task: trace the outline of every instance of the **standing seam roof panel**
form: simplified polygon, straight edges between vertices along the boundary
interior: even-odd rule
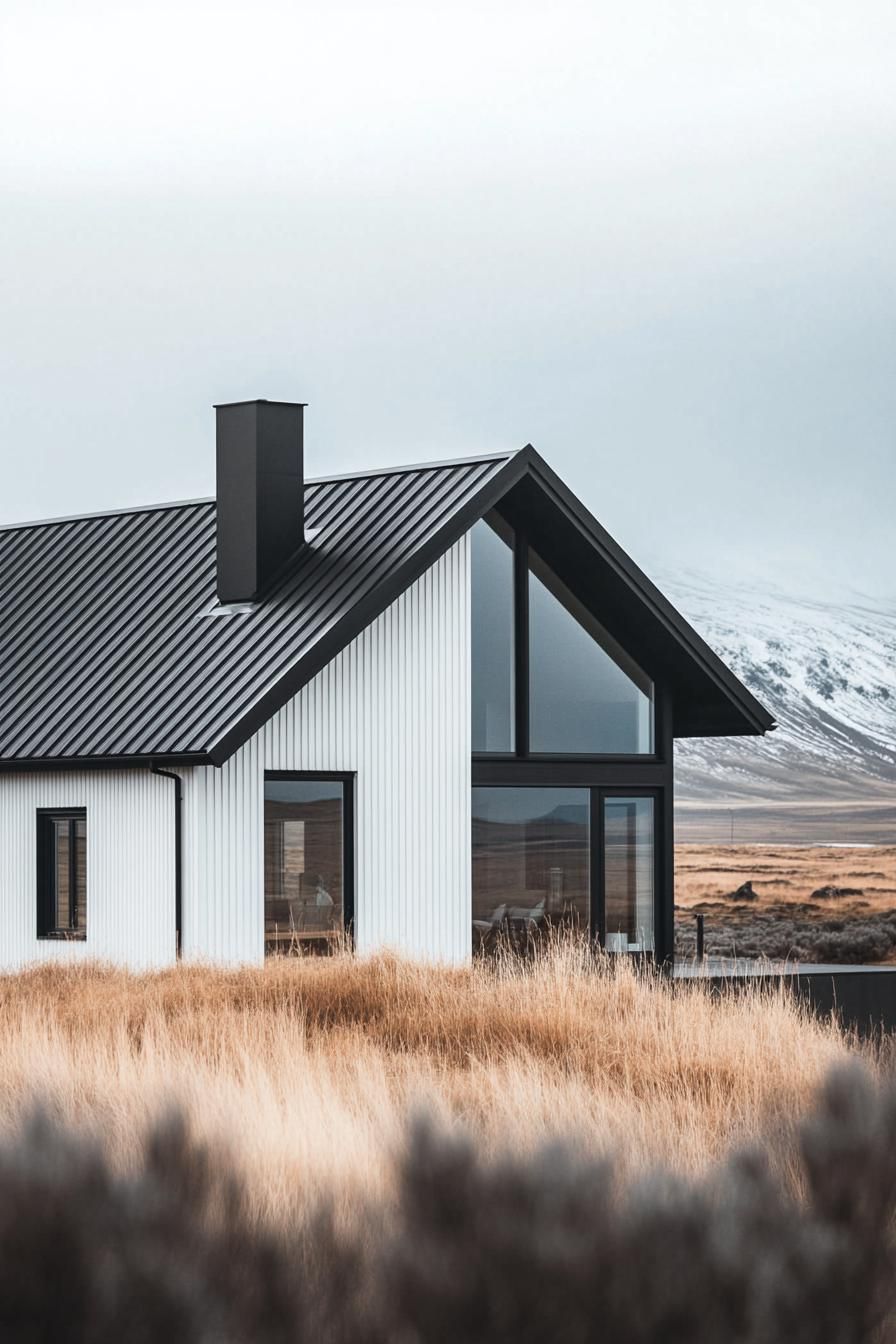
[[[306,527],[315,534],[264,599],[247,614],[207,615],[215,604],[215,506],[212,500],[0,530],[0,761],[23,761],[206,754],[220,737],[252,712],[254,705],[365,601],[387,590],[391,578],[406,571],[423,549],[510,459],[503,457],[316,482],[306,486]]]
[[[164,581],[166,572],[180,560],[185,574],[191,574],[191,554],[196,548],[196,536],[182,525],[177,531],[166,525],[163,536],[141,537],[143,564],[139,569],[131,565],[129,570],[114,569],[115,581],[105,592],[97,592],[89,609],[85,610],[80,602],[70,604],[66,617],[59,620],[55,630],[57,649],[55,655],[42,656],[39,645],[32,654],[41,661],[41,675],[52,678],[57,687],[56,694],[35,704],[32,710],[42,718],[44,731],[51,735],[56,728],[50,710],[63,703],[67,707],[66,727],[71,733],[91,711],[90,689],[96,682],[98,673],[104,678],[104,703],[107,714],[113,701],[113,670],[98,665],[96,637],[100,648],[117,645],[116,671],[128,667],[124,660],[133,647],[145,648],[148,632],[163,620],[172,603],[182,592],[183,584],[176,580],[173,584]],[[156,569],[157,555],[165,558],[165,564]],[[19,676],[28,669],[18,662]],[[41,752],[40,740],[31,748]],[[144,610],[149,613],[145,620],[140,616]]]
[[[294,610],[295,602],[278,601],[277,589],[265,602],[258,605],[251,615],[240,615],[227,620],[215,618],[215,627],[209,637],[199,625],[183,647],[182,673],[189,677],[199,661],[206,657],[208,638],[220,642],[228,641],[234,666],[233,683],[236,693],[243,694],[251,652],[246,635],[255,635],[254,645],[267,639],[267,652],[272,655],[276,649],[270,642],[272,617],[290,610],[286,631],[287,635],[294,632],[298,613]],[[231,685],[222,679],[207,686],[198,680],[194,697],[188,705],[174,699],[169,702],[174,720],[163,718],[157,725],[163,735],[184,722],[187,715],[194,720],[202,716],[204,705],[218,701],[228,693]],[[314,589],[306,582],[303,567],[310,557],[317,558],[317,553],[306,551],[296,558],[295,567],[299,573],[302,592],[309,588],[308,603],[314,603]],[[111,740],[91,742],[90,751],[106,755],[111,748]],[[154,687],[154,699],[164,699],[166,686],[162,684]],[[319,547],[322,538],[317,537],[314,545]]]
[[[54,675],[57,669],[68,668],[68,679],[60,682],[57,696],[40,704],[40,713],[46,717],[62,699],[70,697],[75,687],[87,677],[93,678],[104,651],[120,637],[120,623],[106,614],[110,602],[126,599],[138,608],[151,592],[152,577],[143,575],[137,577],[122,571],[101,602],[96,602],[89,608],[74,608],[59,624],[56,631],[59,646],[54,659],[46,656],[37,640],[33,641],[28,660],[19,655],[16,661],[19,678],[28,676],[33,665],[39,661],[43,677]],[[168,545],[164,565],[159,572],[162,577],[176,565],[186,563],[195,547],[195,534],[184,533],[183,538],[175,537],[175,545]],[[153,604],[149,609],[154,613],[150,619],[152,625],[163,618],[171,599],[167,603]],[[153,555],[159,551],[159,545],[154,544]],[[76,653],[72,654],[72,644],[76,641]],[[73,655],[77,660],[76,668],[72,666]]]
[[[333,624],[334,614],[340,617],[376,586],[376,582],[393,568],[387,561],[381,564],[380,557],[390,553],[385,543],[390,539],[412,554],[416,536],[425,534],[407,525],[408,505],[414,501],[419,509],[421,491],[405,498],[402,507],[387,505],[373,521],[364,516],[363,525],[357,526],[357,514],[350,515],[353,528],[362,536],[365,524],[375,522],[374,544],[353,547],[349,560],[357,556],[358,563],[350,565],[339,552],[329,556],[324,548],[327,538],[323,535],[315,537],[312,549],[298,559],[293,574],[285,580],[283,598],[276,592],[250,616],[235,617],[238,662],[230,680],[214,684],[214,702],[208,694],[199,697],[192,709],[199,715],[207,704],[215,718],[208,731],[213,732],[217,721],[229,726],[230,696],[265,690]],[[270,614],[290,610],[289,622],[272,637],[268,627]],[[256,666],[261,669],[254,682],[245,679]],[[426,496],[430,496],[430,482],[423,481]],[[314,583],[304,571],[308,564]],[[372,560],[378,562],[375,571],[370,568]],[[218,703],[224,707],[216,714]]]
[[[242,698],[248,692],[252,699],[270,689],[335,623],[349,612],[396,568],[384,542],[393,537],[395,547],[401,546],[403,556],[415,553],[415,539],[425,539],[434,530],[419,524],[420,495],[430,496],[430,482],[422,481],[424,489],[406,497],[400,509],[387,506],[376,520],[375,544],[354,547],[350,559],[357,557],[358,563],[350,565],[339,552],[336,558],[324,556],[324,563],[319,565],[320,553],[308,553],[299,559],[295,576],[287,581],[290,591],[281,603],[274,594],[270,600],[272,610],[282,610],[288,604],[292,613],[290,624],[272,640],[268,629],[255,626],[254,616],[238,618],[239,667],[229,682],[215,684],[216,700],[206,696],[194,707],[198,715],[208,702],[210,718],[206,736],[215,739],[232,724],[234,711],[229,694]],[[303,559],[315,566],[317,585],[308,582],[302,568]],[[407,521],[410,505],[417,505],[418,526],[410,528]],[[444,519],[446,499],[441,500],[438,521]],[[260,669],[254,681],[245,680],[255,668]],[[315,537],[315,547],[324,541],[324,537]]]

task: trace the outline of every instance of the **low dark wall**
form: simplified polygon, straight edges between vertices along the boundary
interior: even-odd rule
[[[811,1004],[815,1011],[824,1016],[835,1011],[844,1025],[856,1029],[861,1035],[868,1035],[881,1030],[896,1031],[896,969],[857,968],[853,970],[804,972],[788,977],[796,993]]]
[[[772,973],[762,976],[734,973],[722,976],[706,976],[715,990],[737,990],[756,984],[757,980],[768,982],[781,981],[823,1017],[835,1012],[842,1024],[865,1037],[884,1032],[896,1031],[896,968],[856,967],[807,968],[785,973]]]

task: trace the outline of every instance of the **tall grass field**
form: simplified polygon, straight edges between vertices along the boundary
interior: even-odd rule
[[[261,969],[225,970],[187,966],[143,977],[93,965],[84,969],[41,968],[0,979],[0,1097],[7,1126],[38,1098],[68,1123],[100,1133],[118,1163],[134,1160],[145,1125],[170,1106],[180,1107],[195,1134],[226,1146],[247,1177],[254,1207],[262,1218],[293,1216],[296,1206],[326,1191],[348,1207],[359,1194],[384,1193],[410,1117],[423,1109],[445,1125],[467,1128],[481,1153],[527,1150],[560,1135],[586,1154],[609,1154],[621,1172],[639,1173],[660,1162],[690,1174],[721,1158],[732,1144],[763,1132],[784,1141],[832,1064],[844,1058],[848,1046],[835,1026],[812,1019],[785,994],[759,993],[715,1002],[699,988],[670,986],[568,944],[528,963],[512,959],[460,969],[434,968],[389,958],[274,958]]]
[[[582,944],[559,943],[527,961],[507,959],[460,968],[421,966],[391,957],[278,958],[255,970],[190,966],[139,976],[100,966],[38,968],[0,980],[0,1328],[33,1313],[42,1325],[22,1338],[213,1340],[549,1340],[728,1340],[815,1339],[889,1339],[892,1217],[896,1204],[896,1109],[880,1048],[858,1047],[833,1022],[815,1019],[784,991],[756,987],[729,997],[594,957]],[[62,1297],[42,1291],[49,1261],[75,1267]],[[793,1322],[810,1302],[818,1335],[801,1334]]]

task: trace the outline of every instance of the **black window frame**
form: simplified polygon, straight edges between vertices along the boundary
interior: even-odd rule
[[[516,787],[586,787],[591,789],[591,885],[592,934],[596,942],[605,942],[603,797],[650,794],[654,801],[654,958],[660,965],[671,965],[674,939],[674,779],[673,707],[671,689],[650,662],[638,657],[638,663],[653,683],[653,752],[617,755],[531,753],[529,749],[529,556],[530,528],[525,520],[496,507],[493,513],[512,533],[514,564],[515,666],[515,750],[511,753],[472,751],[471,786]],[[563,567],[550,558],[542,557],[564,583]]]
[[[651,798],[653,805],[653,951],[618,955],[631,955],[649,960],[664,959],[666,952],[661,898],[664,873],[664,845],[663,790],[658,787],[631,787],[614,783],[591,786],[592,883],[592,936],[597,939],[602,947],[606,947],[606,846],[605,803],[608,798]]]
[[[66,808],[37,808],[36,831],[36,892],[36,937],[43,941],[87,941],[86,915],[89,898],[89,886],[87,860],[88,844],[87,807]],[[55,842],[55,826],[60,821],[69,821],[69,926],[60,928],[57,921],[58,902],[55,881],[56,867]],[[84,862],[85,880],[84,891],[85,925],[82,929],[77,923],[77,847],[76,824],[79,820],[84,822]]]
[[[343,825],[342,830],[342,858],[343,864],[342,883],[343,923],[345,935],[350,947],[354,948],[355,888],[355,806],[356,772],[315,770],[265,770],[263,778],[263,802],[264,798],[264,786],[269,782],[339,782],[342,786]]]
[[[480,520],[502,534],[509,529],[512,539],[509,543],[513,552],[514,668],[514,750],[510,752],[473,751],[473,762],[523,762],[603,764],[608,763],[632,764],[643,763],[658,763],[665,760],[666,726],[663,720],[664,701],[655,672],[638,660],[638,665],[651,682],[653,689],[651,706],[653,751],[640,753],[595,753],[531,752],[530,747],[530,703],[529,554],[530,548],[540,555],[536,546],[531,548],[528,530],[512,522],[496,508]],[[556,574],[561,583],[565,582],[562,575]]]
[[[661,784],[635,785],[606,780],[598,782],[570,778],[569,774],[554,769],[547,777],[540,771],[537,777],[527,778],[507,773],[499,778],[484,778],[474,768],[472,788],[569,788],[587,790],[589,794],[589,934],[591,941],[603,947],[606,943],[605,874],[606,859],[604,802],[608,798],[633,797],[648,797],[652,799],[654,830],[653,841],[654,951],[620,955],[633,955],[648,961],[666,960],[669,934],[666,928],[662,898],[666,859],[665,844],[664,790]]]

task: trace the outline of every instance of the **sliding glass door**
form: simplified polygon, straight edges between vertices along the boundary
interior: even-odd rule
[[[504,940],[517,945],[557,928],[589,931],[610,952],[653,954],[655,947],[657,877],[656,798],[652,791],[632,791],[623,793],[597,787],[473,787],[472,849],[473,859],[473,947],[482,952]]]

